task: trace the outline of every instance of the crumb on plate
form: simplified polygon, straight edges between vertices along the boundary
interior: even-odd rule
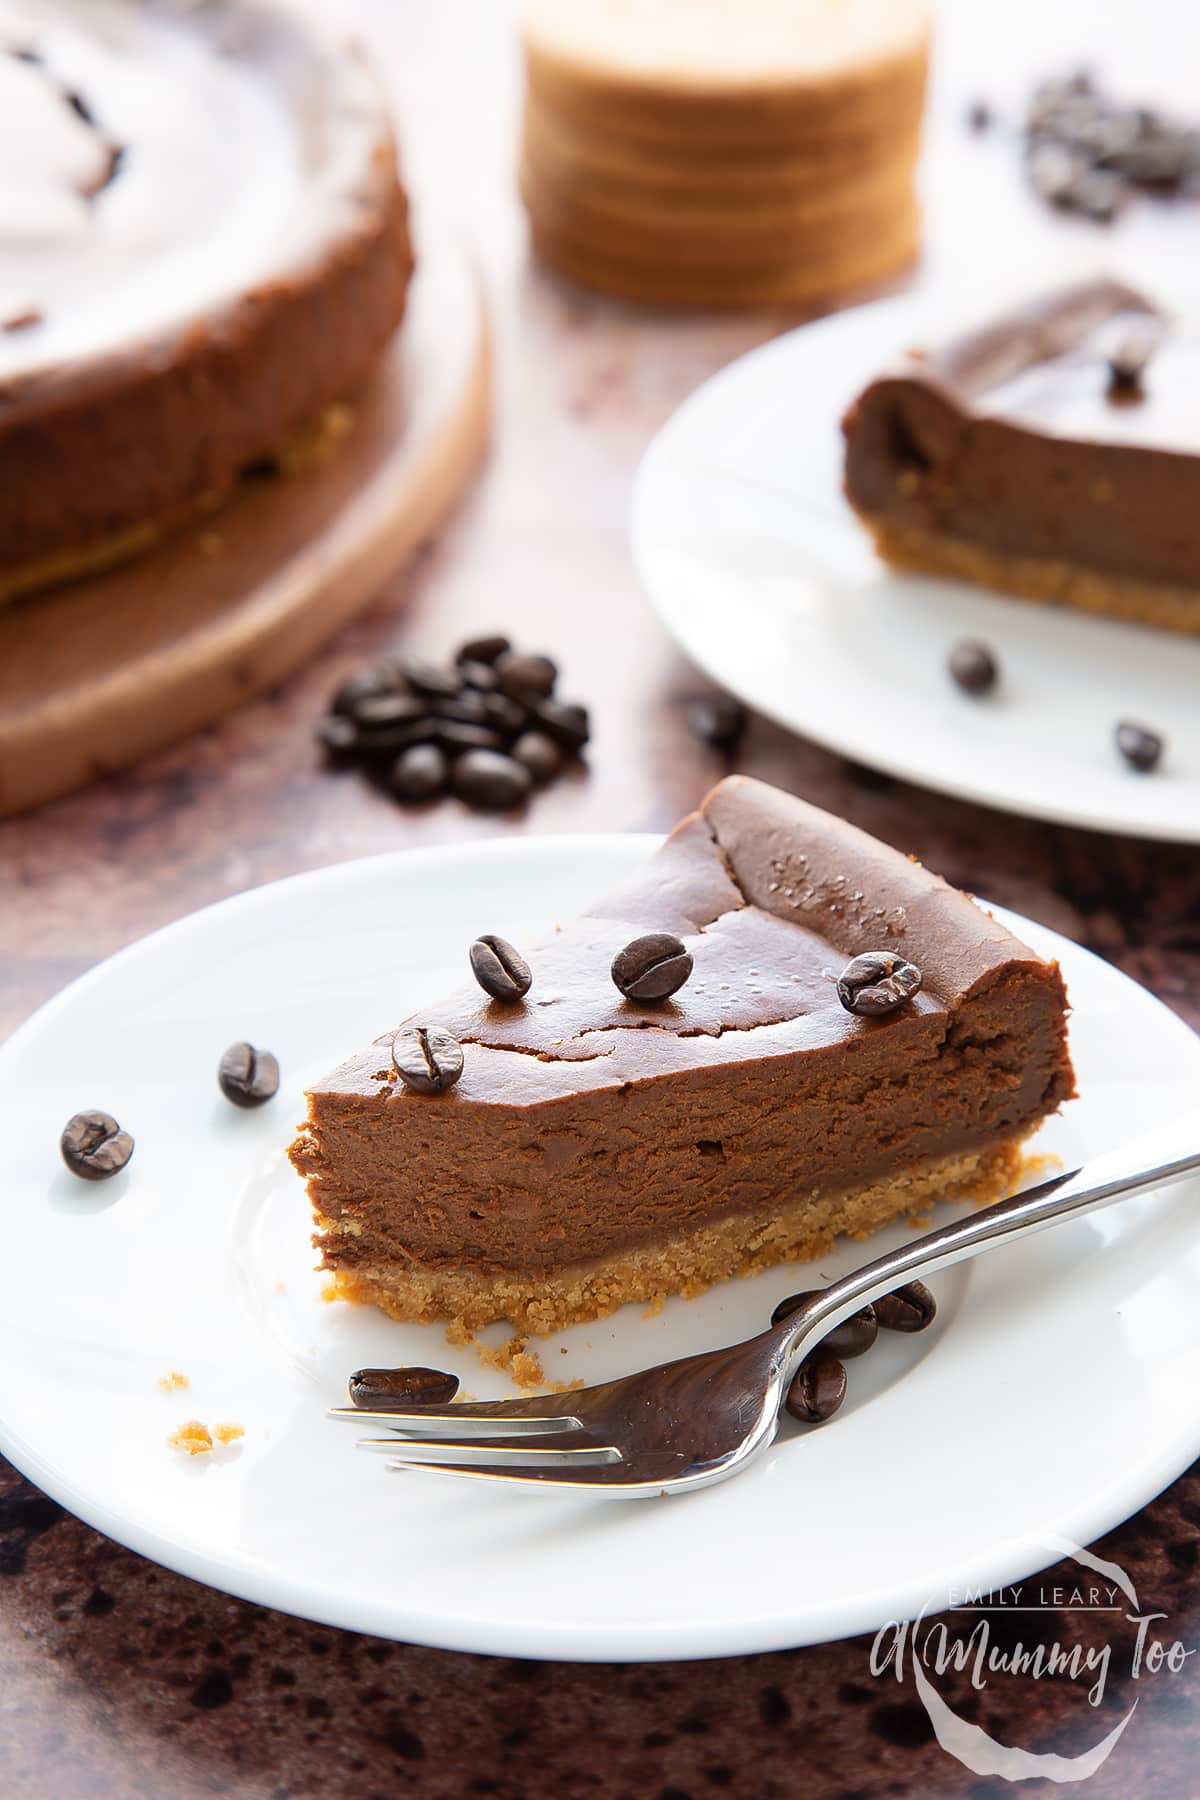
[[[190,1385],[189,1378],[184,1374],[176,1370],[170,1370],[168,1373],[158,1378],[157,1385],[161,1391],[168,1393],[185,1389]]]

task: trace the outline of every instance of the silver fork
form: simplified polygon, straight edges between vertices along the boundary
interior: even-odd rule
[[[389,1469],[436,1470],[462,1477],[626,1498],[688,1492],[727,1478],[747,1467],[774,1440],[788,1386],[800,1363],[826,1334],[866,1304],[914,1279],[1146,1190],[1181,1178],[1200,1167],[1200,1115],[912,1240],[835,1282],[777,1325],[746,1341],[665,1364],[593,1387],[521,1400],[422,1406],[392,1413],[333,1408],[331,1416],[387,1429],[393,1436],[362,1440],[361,1448],[390,1452]]]

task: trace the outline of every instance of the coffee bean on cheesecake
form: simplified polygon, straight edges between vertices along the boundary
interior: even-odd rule
[[[963,640],[953,646],[949,654],[947,666],[952,677],[959,687],[970,694],[982,694],[993,688],[997,679],[998,671],[995,658],[986,645],[974,640]]]
[[[806,1423],[823,1422],[833,1416],[843,1403],[847,1389],[846,1370],[836,1356],[825,1353],[822,1345],[802,1362],[789,1386],[785,1401],[786,1409],[792,1417]]]
[[[497,658],[494,666],[498,684],[502,692],[514,697],[547,697],[553,692],[557,678],[557,667],[551,659],[543,655],[528,655],[507,651]]]
[[[892,1012],[913,998],[920,988],[922,979],[919,969],[896,954],[884,951],[873,951],[856,956],[846,967],[837,981],[837,992],[842,1005],[850,1012],[863,1016],[878,1016]]]
[[[443,749],[434,743],[424,743],[407,748],[397,757],[391,768],[388,784],[393,794],[402,801],[417,804],[430,801],[443,793],[447,786],[449,775],[449,764]]]
[[[875,1343],[878,1333],[878,1323],[873,1307],[869,1304],[837,1326],[820,1340],[819,1347],[842,1359],[851,1359],[865,1354]],[[822,1290],[809,1290],[787,1297],[776,1306],[771,1316],[771,1323],[776,1326],[809,1302],[821,1296]]]
[[[349,1396],[353,1406],[362,1410],[377,1411],[399,1410],[407,1406],[427,1404],[444,1405],[453,1400],[459,1388],[459,1379],[451,1373],[419,1366],[390,1369],[369,1368],[356,1371],[349,1378]]]
[[[653,1004],[670,997],[687,981],[693,971],[693,960],[682,940],[673,934],[660,932],[647,934],[630,942],[616,956],[611,967],[612,980],[627,1000],[642,1004]]]
[[[556,742],[544,732],[532,730],[521,734],[513,744],[511,753],[514,759],[526,768],[535,782],[542,783],[550,780],[560,771],[563,761],[563,754]]]
[[[1118,750],[1128,764],[1141,772],[1149,772],[1157,766],[1163,754],[1165,742],[1161,735],[1145,727],[1129,721],[1123,721],[1117,725],[1115,735]]]
[[[700,741],[723,752],[729,752],[736,748],[744,733],[747,721],[746,708],[726,694],[700,697],[691,703],[688,710],[688,724],[693,735]]]
[[[72,1173],[85,1180],[100,1181],[112,1177],[125,1167],[133,1154],[134,1141],[130,1134],[122,1129],[111,1115],[96,1109],[74,1114],[61,1133],[60,1146],[63,1160]]]
[[[413,1092],[424,1094],[440,1093],[453,1086],[460,1078],[463,1068],[463,1051],[457,1040],[444,1027],[406,1027],[396,1034],[392,1044],[392,1061],[399,1078]]]
[[[469,749],[454,765],[453,786],[455,793],[468,804],[482,810],[507,810],[522,804],[532,790],[532,779],[527,769],[512,758],[490,748]]]
[[[492,665],[512,648],[509,638],[501,633],[482,635],[464,642],[456,653],[456,662],[461,665],[474,663]]]
[[[932,1323],[936,1315],[936,1301],[930,1289],[922,1281],[913,1281],[897,1289],[891,1294],[878,1299],[873,1303],[878,1324],[885,1329],[909,1333],[921,1332]]]
[[[494,934],[486,934],[472,944],[469,955],[472,970],[479,984],[497,1002],[512,1003],[522,999],[532,986],[532,975],[528,964],[509,942]]]
[[[246,1109],[257,1107],[274,1097],[280,1086],[280,1074],[277,1059],[271,1052],[259,1050],[245,1041],[231,1044],[222,1056],[218,1068],[218,1082],[222,1092],[233,1104]]]

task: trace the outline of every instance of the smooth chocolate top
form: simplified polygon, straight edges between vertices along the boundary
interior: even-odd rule
[[[367,66],[299,16],[262,0],[0,0],[0,423],[7,426],[85,388],[118,380],[123,362],[179,354],[175,342],[203,319],[220,329],[221,313],[285,283],[299,283],[391,206],[395,180],[387,118]]]
[[[528,953],[534,984],[523,1004],[496,1005],[472,982],[407,1022],[448,1028],[465,1047],[464,1073],[457,1086],[434,1103],[528,1105],[580,1092],[646,1081],[682,1070],[824,1048],[889,1030],[891,1019],[864,1019],[844,1011],[835,981],[848,959],[866,949],[893,948],[921,967],[924,984],[908,1013],[946,1013],[1002,973],[1024,966],[1045,977],[1046,965],[987,914],[924,867],[802,800],[737,775],[720,783],[625,886]],[[646,1007],[623,999],[609,977],[611,958],[630,938],[653,929],[682,935],[695,961],[693,977],[668,1002]],[[404,1094],[388,1072],[390,1033],[321,1082],[319,1094]]]

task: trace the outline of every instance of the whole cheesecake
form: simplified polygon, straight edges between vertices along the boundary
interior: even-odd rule
[[[229,493],[245,470],[300,452],[346,425],[345,410],[402,317],[412,258],[390,124],[370,72],[355,51],[325,38],[294,12],[256,0],[0,0],[0,598],[103,566],[152,542],[166,528]]]
[[[412,1092],[398,1075],[389,1032],[311,1089],[308,1119],[290,1153],[314,1204],[320,1251],[346,1297],[372,1301],[399,1319],[443,1319],[469,1332],[496,1318],[537,1333],[764,1267],[823,1255],[840,1231],[859,1236],[945,1197],[997,1198],[1017,1181],[1022,1139],[1074,1092],[1062,976],[980,908],[915,862],[830,815],[751,779],[724,780],[628,884],[528,953],[533,985],[517,1004],[500,1004],[468,985],[408,1023],[449,1032],[462,1047],[462,1077],[443,1093]],[[616,953],[642,933],[678,933],[692,958],[691,979],[660,1005],[624,999],[608,973]],[[849,959],[883,949],[920,970],[921,988],[886,1017],[849,1012],[837,985]]]

